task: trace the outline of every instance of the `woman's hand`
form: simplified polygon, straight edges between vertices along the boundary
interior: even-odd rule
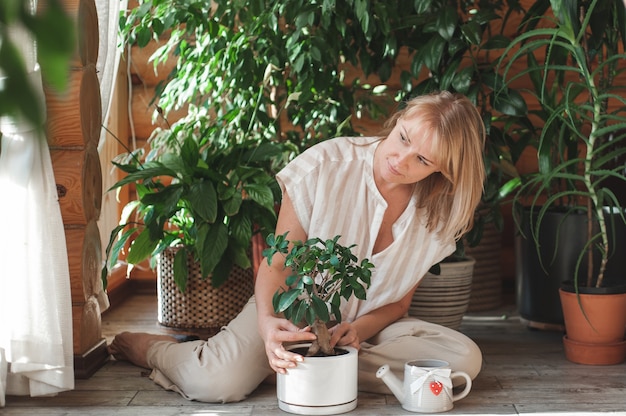
[[[357,331],[353,326],[353,325],[347,322],[343,322],[336,325],[329,329],[331,336],[330,343],[331,347],[338,346],[351,346],[359,350],[360,348],[360,340]]]
[[[297,363],[303,361],[303,357],[299,354],[291,352],[284,348],[283,343],[300,342],[309,342],[315,340],[316,336],[310,332],[309,326],[303,329],[299,328],[287,319],[272,316],[259,319],[259,329],[264,340],[266,353],[271,368],[277,373],[286,374],[286,369],[296,367]]]

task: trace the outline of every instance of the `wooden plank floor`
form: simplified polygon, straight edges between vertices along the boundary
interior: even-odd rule
[[[521,323],[513,306],[505,306],[497,310],[470,314],[464,320],[461,330],[477,342],[484,353],[484,369],[474,382],[473,389],[466,398],[457,402],[449,414],[494,415],[524,414],[547,415],[626,414],[626,364],[598,367],[573,364],[564,358],[560,332],[531,330]],[[262,385],[247,401],[231,404],[211,404],[187,401],[175,393],[163,390],[148,379],[146,370],[125,363],[111,360],[90,379],[76,381],[76,389],[53,397],[39,398],[8,396],[6,408],[0,408],[0,415],[28,415],[57,416],[64,415],[109,416],[143,415],[158,416],[191,415],[246,415],[255,416],[285,414],[277,408],[274,385]],[[167,333],[172,331],[159,326],[156,319],[156,301],[153,295],[136,295],[103,316],[103,333],[109,342],[116,332],[125,330]],[[412,414],[403,410],[393,395],[360,394],[357,409],[350,413],[356,415],[399,415]]]

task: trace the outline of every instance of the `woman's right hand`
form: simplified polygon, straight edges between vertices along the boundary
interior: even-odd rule
[[[315,340],[316,336],[311,332],[309,327],[299,328],[287,319],[274,316],[267,316],[259,320],[259,328],[261,335],[264,340],[265,348],[269,364],[276,373],[286,374],[286,369],[296,367],[297,362],[303,362],[303,357],[299,354],[291,352],[284,348],[284,343],[301,342],[309,342]]]

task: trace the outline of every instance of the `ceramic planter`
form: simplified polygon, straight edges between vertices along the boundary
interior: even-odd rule
[[[441,325],[454,329],[458,329],[467,310],[470,300],[474,271],[475,259],[469,257],[463,260],[451,262],[444,262],[440,264],[441,272],[438,276],[427,272],[414,293],[408,313],[410,316]]]
[[[581,364],[598,365],[607,365],[618,364],[626,360],[626,343],[625,339],[626,317],[626,287],[614,292],[618,293],[592,293],[590,288],[579,288],[579,294],[575,293],[572,288],[565,286],[559,290],[564,317],[566,333],[564,340],[565,355],[568,360]]]
[[[304,362],[298,364],[296,368],[288,370],[287,374],[277,374],[277,394],[279,409],[291,413],[307,415],[330,415],[348,412],[356,408],[358,391],[358,351],[351,347],[340,347],[348,353],[327,357],[305,357]],[[290,346],[290,350],[301,347],[308,347],[307,343]]]

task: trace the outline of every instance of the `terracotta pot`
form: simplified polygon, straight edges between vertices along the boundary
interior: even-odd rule
[[[610,294],[599,294],[573,293],[559,288],[559,290],[564,316],[567,336],[571,340],[575,341],[599,344],[620,342],[624,340],[626,325],[626,293]]]
[[[566,357],[571,361],[583,364],[617,364],[623,362],[626,357],[626,342],[624,342],[626,327],[626,293],[595,294],[585,293],[576,293],[560,288],[559,293],[564,317],[566,333],[564,344]]]
[[[626,341],[616,342],[618,343],[596,344],[573,341],[564,336],[563,341],[566,358],[574,363],[590,365],[613,365],[622,363],[626,358]]]

